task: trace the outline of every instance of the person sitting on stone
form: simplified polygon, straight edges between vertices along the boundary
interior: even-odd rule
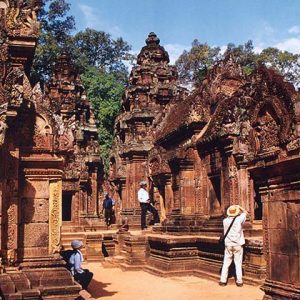
[[[81,285],[83,289],[87,289],[88,286],[94,274],[87,269],[83,269],[81,265],[84,259],[82,254],[80,250],[83,246],[83,245],[82,241],[76,240],[71,241],[71,246],[73,250],[73,254],[70,256],[69,261],[70,270],[75,280]]]
[[[245,240],[243,230],[243,225],[246,221],[247,211],[238,205],[231,205],[227,210],[227,218],[223,219],[224,235],[225,235],[228,229],[227,235],[225,239],[225,248],[223,264],[219,285],[224,287],[227,283],[228,271],[233,259],[235,264],[236,276],[236,284],[239,288],[243,286],[242,273],[243,247]],[[232,227],[229,229],[230,225]]]
[[[146,215],[147,211],[150,211],[152,213],[153,217],[153,224],[161,222],[159,217],[158,212],[156,209],[150,202],[149,194],[147,190],[146,191],[147,184],[145,181],[141,181],[140,184],[140,188],[138,192],[138,200],[140,204],[141,210],[141,229],[143,230],[147,228],[146,223]]]
[[[105,218],[105,222],[107,226],[107,228],[113,223],[114,215],[114,211],[113,206],[114,208],[114,203],[113,199],[109,196],[109,193],[105,192],[104,195],[105,196],[103,202],[103,209]]]

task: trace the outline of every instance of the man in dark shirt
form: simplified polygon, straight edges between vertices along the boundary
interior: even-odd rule
[[[113,205],[114,207],[114,202],[112,198],[111,197],[110,198],[108,193],[104,193],[103,208],[105,219],[105,223],[106,221],[107,228],[112,224],[114,212]]]

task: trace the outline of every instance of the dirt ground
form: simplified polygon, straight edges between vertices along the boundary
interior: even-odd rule
[[[81,291],[81,295],[84,299],[88,299],[135,300],[216,300],[261,300],[263,297],[263,292],[257,287],[246,285],[242,287],[236,287],[235,284],[230,284],[225,287],[220,287],[217,282],[207,280],[192,276],[163,278],[141,271],[128,271],[124,272],[118,268],[105,268],[99,263],[91,263],[84,266],[94,273],[94,277],[89,287],[89,293],[86,291]]]

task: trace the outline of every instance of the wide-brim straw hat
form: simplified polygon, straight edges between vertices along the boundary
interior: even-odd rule
[[[227,212],[227,216],[231,217],[235,217],[239,215],[240,211],[240,207],[237,205],[230,205],[232,206],[228,207]]]

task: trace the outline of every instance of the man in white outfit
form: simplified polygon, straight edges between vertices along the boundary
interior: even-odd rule
[[[222,270],[219,285],[224,287],[227,283],[228,271],[233,259],[235,264],[236,274],[236,284],[239,288],[243,286],[242,273],[243,247],[245,240],[242,226],[246,222],[247,211],[238,205],[231,205],[227,210],[227,215],[228,217],[223,220],[224,234],[225,235],[233,220],[234,221],[225,239],[225,245],[224,258]]]
[[[150,211],[153,215],[153,223],[159,223],[160,221],[159,217],[158,212],[155,208],[155,207],[150,204],[150,200],[148,191],[146,190],[147,184],[145,181],[141,181],[140,184],[140,188],[138,192],[138,200],[140,204],[141,210],[141,229],[143,230],[147,228],[146,223],[146,215],[147,211]]]

